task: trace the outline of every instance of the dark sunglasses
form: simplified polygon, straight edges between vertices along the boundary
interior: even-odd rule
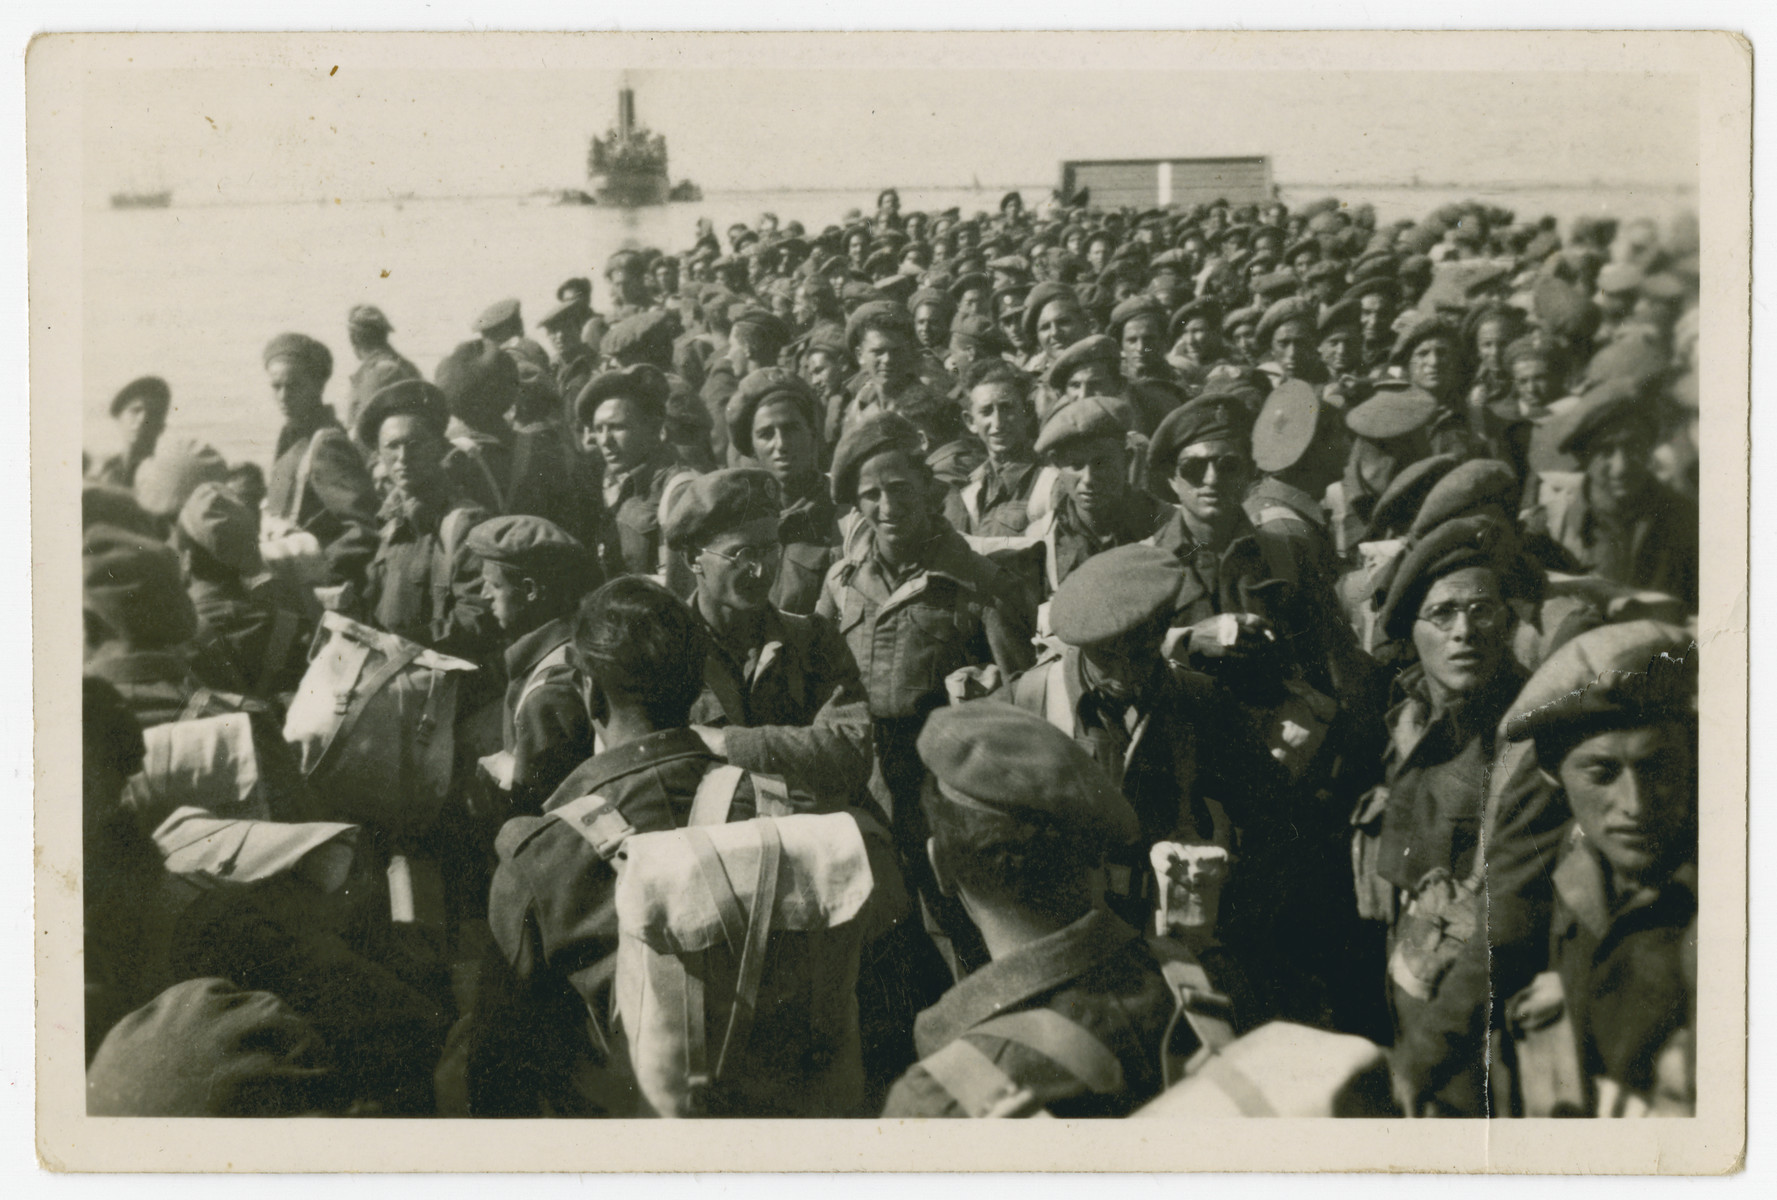
[[[1239,455],[1226,454],[1207,457],[1196,457],[1179,460],[1175,474],[1193,487],[1202,485],[1208,476],[1209,469],[1213,464],[1218,479],[1236,477],[1245,471],[1246,460]]]

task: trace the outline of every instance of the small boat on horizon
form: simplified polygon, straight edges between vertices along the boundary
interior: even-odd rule
[[[168,190],[153,192],[113,192],[110,197],[110,206],[115,209],[160,208],[170,207],[172,195]]]

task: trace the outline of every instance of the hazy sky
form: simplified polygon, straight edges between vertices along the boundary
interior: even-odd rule
[[[988,184],[1053,183],[1063,158],[1270,154],[1282,183],[1438,182],[1693,182],[1698,136],[1693,77],[1620,73],[1237,72],[746,70],[643,70],[632,75],[642,122],[668,136],[672,173],[711,190]],[[121,188],[172,188],[182,203],[511,192],[582,184],[586,139],[613,120],[618,73],[580,70],[349,70],[331,78],[320,70],[108,71],[92,75],[85,108],[88,202]]]

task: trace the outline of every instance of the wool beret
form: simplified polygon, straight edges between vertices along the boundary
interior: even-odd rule
[[[1222,323],[1222,330],[1225,335],[1231,336],[1237,328],[1243,325],[1255,325],[1264,316],[1264,310],[1256,306],[1249,306],[1234,310],[1225,317]]]
[[[1032,288],[1025,299],[1021,321],[1025,336],[1032,341],[1036,340],[1038,323],[1043,309],[1051,303],[1059,301],[1081,307],[1079,296],[1070,285],[1046,280]]]
[[[1398,298],[1400,290],[1399,282],[1391,274],[1386,276],[1370,276],[1359,279],[1343,293],[1342,301],[1356,301],[1367,295],[1374,294],[1382,295],[1392,300]]]
[[[1044,379],[1050,390],[1059,394],[1064,390],[1071,375],[1081,367],[1094,362],[1107,363],[1115,370],[1120,363],[1121,352],[1118,343],[1111,337],[1101,334],[1091,334],[1068,346],[1050,367]]]
[[[986,263],[989,270],[1015,276],[1026,276],[1030,273],[1031,267],[1029,260],[1020,255],[1012,254],[999,256]]]
[[[1639,291],[1642,296],[1659,301],[1674,301],[1682,298],[1687,289],[1683,280],[1673,273],[1663,272],[1648,276],[1640,282]]]
[[[287,358],[295,362],[305,371],[323,383],[331,377],[333,362],[331,353],[324,344],[304,334],[287,332],[280,334],[267,343],[262,356],[263,363],[268,369],[272,362],[280,358]]]
[[[1576,287],[1562,279],[1551,275],[1537,281],[1532,294],[1533,312],[1539,322],[1551,335],[1568,342],[1590,337],[1597,330],[1601,315],[1596,305]]]
[[[1315,388],[1304,381],[1292,379],[1280,383],[1266,399],[1255,420],[1251,439],[1254,462],[1261,471],[1274,472],[1285,470],[1300,461],[1314,442],[1321,426],[1322,402]]]
[[[1251,288],[1254,298],[1267,306],[1273,305],[1278,301],[1293,295],[1300,289],[1301,281],[1292,271],[1272,271],[1252,279]]]
[[[960,338],[978,345],[981,350],[993,355],[1000,355],[1012,350],[1011,345],[1003,333],[991,319],[982,314],[977,313],[958,319],[951,327],[950,335],[953,341]]]
[[[1206,296],[1187,302],[1172,313],[1168,327],[1169,334],[1175,342],[1183,333],[1186,326],[1191,320],[1200,318],[1208,322],[1211,329],[1221,329],[1223,314],[1221,303],[1216,297]]]
[[[1533,674],[1507,713],[1503,723],[1508,740],[1551,739],[1571,745],[1576,736],[1696,716],[1697,659],[1695,639],[1682,627],[1649,620],[1609,624],[1581,633],[1554,652]],[[1552,772],[1561,764],[1546,761],[1539,765]]]
[[[1089,648],[1117,638],[1177,609],[1184,580],[1182,564],[1171,551],[1136,542],[1091,556],[1066,578],[1056,592],[1050,605],[1050,624],[1056,636],[1067,645]]]
[[[970,290],[977,290],[991,293],[992,283],[990,276],[981,271],[970,271],[955,279],[949,286],[948,291],[953,300],[960,302],[962,296]]]
[[[1324,279],[1344,280],[1345,269],[1339,262],[1331,260],[1321,260],[1308,268],[1304,273],[1303,277],[1305,282],[1312,282]]]
[[[1473,459],[1461,463],[1438,479],[1429,490],[1410,526],[1409,536],[1416,539],[1449,520],[1468,515],[1488,506],[1495,506],[1506,520],[1516,520],[1519,496],[1522,486],[1510,464],[1494,459]]]
[[[1276,301],[1268,307],[1255,332],[1259,343],[1263,347],[1268,347],[1275,331],[1286,322],[1295,321],[1305,322],[1311,333],[1315,326],[1318,309],[1313,301],[1304,297],[1289,296]]]
[[[993,291],[991,299],[993,313],[996,317],[1012,312],[1018,313],[1021,320],[1024,301],[1033,286],[1027,282],[1015,282],[997,288]]]
[[[114,419],[131,402],[142,401],[151,420],[164,421],[170,407],[171,396],[169,384],[158,376],[144,376],[131,381],[116,393],[110,402],[109,413]]]
[[[924,305],[932,305],[948,313],[954,313],[956,303],[949,293],[938,288],[928,286],[919,288],[907,301],[906,306],[911,314]]]
[[[441,388],[419,379],[403,379],[387,385],[374,394],[361,411],[356,423],[355,434],[361,444],[374,447],[377,443],[381,426],[388,418],[398,415],[410,415],[420,418],[442,438],[446,433],[451,412],[446,395]],[[516,380],[516,365],[512,369]]]
[[[1399,334],[1390,355],[1390,362],[1399,366],[1404,366],[1417,346],[1430,338],[1438,336],[1447,337],[1454,345],[1461,347],[1461,332],[1449,319],[1436,315],[1422,315],[1403,328]]]
[[[375,305],[361,304],[352,307],[348,312],[347,321],[348,328],[379,331],[385,334],[393,332],[393,326],[385,314]]]
[[[817,323],[806,337],[802,350],[804,354],[815,351],[821,351],[844,359],[849,353],[848,343],[845,338],[843,328],[835,323],[822,321]]]
[[[520,303],[516,298],[506,298],[489,305],[476,319],[472,327],[475,332],[485,334],[521,320]]]
[[[135,498],[145,511],[155,516],[168,519],[174,518],[197,487],[204,482],[220,483],[227,477],[228,465],[216,448],[188,438],[161,439],[152,455],[138,466],[134,481]]]
[[[594,560],[580,541],[547,519],[528,514],[510,514],[491,518],[475,526],[465,541],[466,547],[484,561],[493,562],[520,572],[573,587],[591,587],[597,582],[590,577],[595,568]]]
[[[186,590],[179,559],[170,546],[157,539],[112,526],[94,525],[82,531],[83,609],[101,620],[106,627],[140,648],[160,648],[187,642],[198,631],[196,614]]]
[[[876,295],[894,303],[909,313],[909,321],[911,321],[911,305],[908,300],[917,288],[918,282],[914,276],[897,274],[876,280],[874,287]]]
[[[1320,314],[1317,326],[1317,335],[1323,339],[1335,331],[1342,329],[1355,330],[1361,327],[1361,309],[1357,301],[1346,299],[1332,305]]]
[[[1164,306],[1158,297],[1144,293],[1128,297],[1115,305],[1110,314],[1107,329],[1114,336],[1120,336],[1121,329],[1128,321],[1139,316],[1154,316],[1159,320],[1163,328],[1167,327],[1168,315]]]
[[[1064,402],[1051,409],[1042,422],[1035,443],[1035,451],[1040,454],[1050,453],[1071,442],[1087,439],[1107,438],[1123,443],[1139,423],[1134,407],[1120,397],[1086,396]]]
[[[1637,267],[1628,263],[1614,262],[1605,265],[1598,273],[1597,282],[1597,291],[1609,295],[1626,295],[1634,293],[1640,286],[1644,277],[1643,272]]]
[[[1437,401],[1430,394],[1415,386],[1409,385],[1402,387],[1379,388],[1374,396],[1346,412],[1346,423],[1349,430],[1358,436],[1380,441],[1404,436],[1428,426],[1439,411]]]
[[[1458,465],[1457,455],[1447,453],[1428,456],[1405,466],[1390,482],[1373,508],[1366,536],[1367,541],[1393,535],[1404,536],[1423,505],[1432,488]]]
[[[669,390],[667,378],[657,367],[646,364],[637,364],[623,369],[608,371],[593,377],[581,390],[575,401],[576,420],[582,424],[590,424],[599,404],[608,399],[618,398],[632,400],[641,405],[646,413],[658,420],[664,419]]]
[[[1148,458],[1150,483],[1162,485],[1174,475],[1179,453],[1193,445],[1211,441],[1249,442],[1251,418],[1243,406],[1229,398],[1217,396],[1201,396],[1168,413],[1152,435]]]
[[[1318,254],[1320,250],[1319,242],[1315,238],[1309,237],[1303,237],[1288,245],[1283,253],[1286,261],[1293,259],[1299,254],[1305,251],[1312,251]]]
[[[831,471],[832,494],[835,502],[844,505],[855,504],[859,471],[868,460],[884,453],[901,451],[914,461],[923,462],[926,452],[924,441],[918,430],[906,417],[892,411],[878,411],[871,414],[856,424],[841,437],[835,449]]]
[[[1670,356],[1664,348],[1650,338],[1633,331],[1626,331],[1596,352],[1585,368],[1585,382],[1589,386],[1616,379],[1628,379],[1638,387],[1644,387],[1659,379],[1670,367]]]
[[[448,414],[457,415],[468,414],[503,415],[517,399],[520,380],[516,359],[483,340],[472,340],[460,344],[440,361],[434,373],[434,378]]]
[[[243,990],[221,978],[199,978],[177,983],[122,1019],[105,1037],[87,1070],[87,1113],[105,1117],[259,1117],[308,1115],[332,1107],[336,1089],[331,1051],[310,1023],[270,992]]]
[[[779,367],[765,367],[751,372],[742,380],[728,402],[725,415],[731,443],[741,454],[751,457],[753,453],[752,427],[757,409],[768,400],[786,400],[792,403],[808,424],[810,430],[817,433],[822,427],[821,405],[811,386],[793,372]]]
[[[258,547],[259,522],[256,515],[218,483],[206,482],[195,488],[179,512],[175,528],[180,538],[207,553],[219,563],[247,579],[259,575],[266,569]]]
[[[561,327],[572,327],[577,328],[584,324],[591,314],[590,302],[584,297],[576,294],[570,294],[553,308],[546,312],[537,324],[546,330]]]
[[[1532,360],[1551,362],[1557,357],[1557,349],[1548,335],[1539,329],[1516,338],[1506,346],[1502,356],[1507,368],[1520,361]]]
[[[916,335],[912,317],[904,305],[891,300],[873,299],[859,305],[848,318],[846,328],[846,341],[848,348],[854,350],[865,331],[872,328],[900,333],[909,340],[915,339]]]
[[[719,470],[695,477],[673,495],[665,515],[663,534],[670,548],[689,554],[704,546],[717,535],[753,521],[779,518],[781,509],[781,491],[775,477],[756,467]]]
[[[756,329],[774,345],[781,346],[789,341],[791,334],[784,322],[776,314],[754,305],[750,305],[742,311],[731,315],[731,323],[734,328],[747,327]]]
[[[1378,611],[1378,626],[1392,639],[1408,638],[1424,598],[1436,580],[1463,568],[1486,567],[1499,572],[1502,591],[1506,590],[1515,544],[1510,526],[1493,516],[1477,514],[1448,521],[1412,542],[1396,564]]]
[[[1019,821],[1052,829],[1091,847],[1122,846],[1138,836],[1139,822],[1127,799],[1079,744],[1042,718],[1001,701],[985,699],[939,709],[928,718],[917,739],[916,750],[946,799],[964,806],[990,810]]]
[[[1639,424],[1652,434],[1656,423],[1655,416],[1632,381],[1618,379],[1607,382],[1592,389],[1579,398],[1578,403],[1555,419],[1551,430],[1559,453],[1582,458],[1601,435],[1627,424]]]
[[[1236,402],[1248,413],[1255,416],[1272,390],[1271,377],[1254,367],[1224,362],[1210,366],[1192,400],[1221,399]]]

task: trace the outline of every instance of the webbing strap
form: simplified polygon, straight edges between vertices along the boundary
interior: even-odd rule
[[[780,777],[750,772],[749,777],[753,786],[757,816],[785,816],[794,815],[787,785]]]
[[[603,860],[610,861],[615,857],[634,828],[617,807],[595,793],[579,798],[551,811],[548,815],[562,822],[575,831]]]
[[[1170,1047],[1181,1018],[1196,1036],[1199,1047],[1184,1063],[1182,1070],[1175,1070],[1172,1056],[1164,1050],[1162,1056],[1163,1083],[1170,1087],[1180,1076],[1194,1074],[1235,1039],[1232,1005],[1227,997],[1214,989],[1200,964],[1193,959],[1159,956],[1163,976],[1173,993],[1177,1007],[1166,1031],[1163,1047]]]
[[[340,719],[326,738],[322,751],[307,774],[310,779],[321,776],[337,757],[348,738],[349,733],[363,714],[371,700],[424,652],[424,648],[416,644],[408,644],[386,661],[364,681],[349,692],[351,699]]]
[[[694,854],[701,878],[714,902],[730,952],[739,955],[743,953],[747,938],[748,918],[727,876],[726,871],[708,835],[700,829],[687,828],[685,841]]]
[[[256,681],[261,688],[267,688],[288,659],[291,646],[299,629],[299,620],[296,614],[280,608],[274,611],[273,622],[265,647]]]
[[[747,1044],[756,1012],[768,940],[774,912],[782,852],[781,838],[774,820],[752,822],[760,837],[760,858],[753,899],[729,1022],[715,1068],[714,1077],[721,1078],[731,1050],[737,1051]]]
[[[1244,1117],[1274,1117],[1279,1115],[1257,1084],[1246,1074],[1225,1057],[1217,1056],[1208,1061],[1199,1072],[1199,1077],[1207,1079],[1232,1101]]]
[[[1107,1094],[1120,1091],[1124,1083],[1122,1064],[1101,1040],[1078,1023],[1051,1009],[1037,1008],[998,1016],[974,1027],[971,1032],[999,1036],[1033,1049],[1062,1067],[1096,1093]]]
[[[965,1038],[959,1037],[919,1063],[929,1076],[952,1097],[969,1118],[981,1117],[994,1105],[1018,1089],[1018,1084],[983,1052]]]
[[[746,773],[742,768],[726,763],[709,771],[700,782],[693,799],[688,822],[690,826],[718,825],[727,823],[738,786]]]

